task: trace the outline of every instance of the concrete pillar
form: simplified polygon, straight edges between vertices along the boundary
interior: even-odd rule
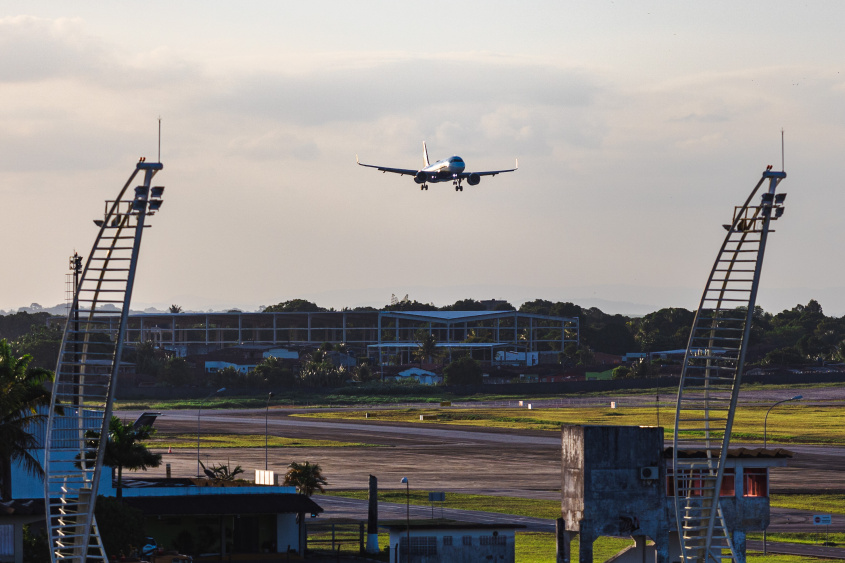
[[[585,521],[581,521],[580,526],[580,530],[579,563],[593,563],[593,545],[597,537],[591,524]]]
[[[655,563],[669,563],[669,535],[668,530],[663,530],[660,534],[654,538],[652,538],[655,543]]]
[[[558,518],[556,521],[556,563],[571,563],[571,542],[578,533],[565,530],[565,524],[562,518]]]
[[[736,563],[746,563],[746,532],[742,530],[735,530],[732,535],[733,546],[736,558]]]
[[[639,535],[633,537],[635,544],[634,548],[636,552],[636,559],[641,563],[647,563],[646,536]]]

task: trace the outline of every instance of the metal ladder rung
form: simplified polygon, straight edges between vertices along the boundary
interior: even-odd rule
[[[131,271],[127,268],[98,268],[94,267],[94,268],[89,267],[88,270],[91,271],[117,272],[120,271],[124,272],[128,272]]]
[[[753,273],[756,271],[753,269],[736,269],[732,268],[718,269],[719,268],[712,270],[715,272],[727,272],[748,273]]]
[[[90,292],[111,293],[116,292],[125,293],[126,289],[119,289],[97,288],[92,288],[88,289],[79,287],[79,292]]]

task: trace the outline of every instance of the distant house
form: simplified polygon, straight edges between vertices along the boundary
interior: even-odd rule
[[[613,380],[613,375],[612,377],[613,370],[607,370],[602,372],[586,372],[585,377],[587,381],[596,380]]]
[[[396,381],[406,381],[410,379],[414,379],[419,383],[425,385],[436,385],[441,383],[443,379],[442,376],[436,374],[436,373],[416,367],[413,367],[399,372],[393,379]]]
[[[488,563],[492,561],[503,563],[513,563],[515,559],[515,530],[525,526],[459,522],[448,520],[411,520],[409,530],[406,520],[379,521],[379,526],[389,530],[390,563],[397,563],[407,561],[423,561],[427,563]],[[408,536],[410,536],[410,558],[408,554]]]
[[[593,361],[595,364],[606,365],[618,365],[622,363],[623,357],[619,355],[611,354],[600,352],[595,352],[593,355]]]
[[[299,359],[299,352],[296,350],[291,350],[287,348],[279,348],[275,347],[264,351],[262,355],[265,360],[270,357],[274,357],[280,359]]]
[[[205,369],[206,373],[216,373],[230,367],[242,374],[246,374],[254,370],[257,364],[241,364],[223,361],[205,361]]]

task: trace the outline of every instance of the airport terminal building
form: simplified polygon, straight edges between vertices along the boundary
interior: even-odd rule
[[[365,355],[381,362],[387,354],[392,357],[410,355],[417,347],[421,330],[434,335],[438,346],[448,352],[458,349],[467,349],[479,360],[493,360],[498,352],[553,352],[562,350],[570,343],[579,344],[579,318],[531,314],[514,311],[344,311],[282,313],[244,312],[212,313],[146,313],[129,315],[124,341],[129,345],[148,341],[181,357],[207,353],[233,346],[256,345],[291,347],[316,347],[326,342],[334,344],[343,343],[360,357]]]

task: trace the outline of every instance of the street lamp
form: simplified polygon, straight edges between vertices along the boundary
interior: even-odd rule
[[[766,414],[764,418],[764,449],[767,449],[767,419],[769,414],[774,407],[780,404],[787,402],[800,400],[804,397],[802,395],[798,395],[791,398],[782,400],[775,403],[768,409]],[[763,539],[764,555],[767,555],[767,528],[764,528],[763,532]]]
[[[768,409],[764,419],[764,449],[767,449],[767,419],[770,411],[776,406],[783,403],[793,401],[804,399],[802,395],[798,395],[791,398],[779,401],[775,403]]]
[[[406,484],[406,512],[407,534],[407,552],[406,561],[410,562],[411,547],[410,534],[410,522],[409,499],[409,481],[407,477],[403,477],[400,482]]]
[[[214,395],[227,391],[225,387],[223,387],[211,393],[206,397],[200,401],[198,409],[197,422],[197,476],[199,479],[200,475],[200,423],[201,410],[203,403]]]
[[[269,470],[268,469],[268,423],[269,405],[270,399],[275,395],[271,392],[269,392],[268,395],[265,413],[265,471]]]

